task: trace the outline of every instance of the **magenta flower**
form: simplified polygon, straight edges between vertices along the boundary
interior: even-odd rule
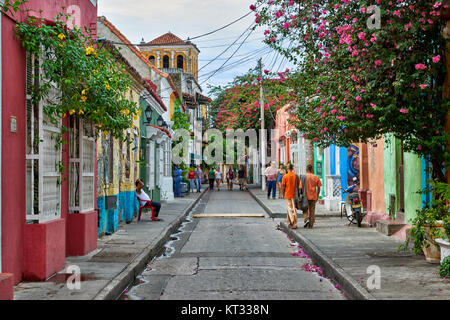
[[[253,4],[251,5],[250,6],[250,10],[255,11],[256,10],[256,6]]]
[[[361,97],[360,96],[356,96],[356,101],[361,101]]]
[[[416,71],[417,70],[424,70],[428,67],[427,66],[421,63],[417,64],[415,66]]]
[[[400,112],[406,114],[408,113],[408,110],[403,108],[402,109],[401,107]]]
[[[433,63],[436,63],[440,61],[441,57],[442,56],[438,55],[432,58]]]
[[[427,87],[429,86],[426,84],[421,84],[419,85],[422,90],[423,90]]]

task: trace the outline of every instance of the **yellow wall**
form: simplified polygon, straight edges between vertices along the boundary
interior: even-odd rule
[[[183,71],[191,73],[198,79],[198,53],[193,49],[188,49],[188,57],[184,54],[185,49],[178,49],[167,48],[163,49],[155,49],[147,51],[147,50],[141,51],[148,60],[151,55],[155,57],[155,64],[159,64],[157,58],[159,52],[160,58],[159,65],[154,66],[160,69],[163,68],[163,58],[166,54],[169,58],[169,68],[176,68],[177,58],[179,55],[183,56]],[[187,64],[187,59],[188,58],[190,62],[189,65],[189,69],[186,68]],[[174,58],[172,61],[172,51],[174,54]]]
[[[103,175],[100,179],[101,193],[96,195],[99,197],[116,195],[124,191],[134,191],[135,187],[134,181],[139,177],[139,165],[137,165],[137,175],[135,171],[136,164],[139,159],[140,126],[139,117],[133,121],[134,128],[130,128],[130,139],[131,143],[122,142],[122,150],[120,150],[120,145],[119,140],[114,138],[113,149],[113,182],[106,184]],[[107,139],[109,142],[109,137],[102,133],[98,135],[97,144],[97,155],[98,159],[101,159],[103,155],[103,148],[102,143],[103,139]],[[139,93],[139,87],[133,87],[128,93],[129,100],[136,103],[139,107],[140,102]],[[125,173],[125,165],[128,147],[130,151],[130,174],[129,179],[126,178]],[[134,130],[137,130],[138,135],[137,138],[137,146],[135,143],[135,139]],[[122,170],[120,178],[119,176],[119,161],[120,161]],[[128,130],[124,131],[125,138],[127,136]],[[136,152],[132,149],[136,148]]]

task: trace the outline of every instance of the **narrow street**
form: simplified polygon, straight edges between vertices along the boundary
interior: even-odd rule
[[[344,295],[334,287],[332,283],[316,273],[304,271],[301,267],[310,261],[307,259],[291,255],[299,250],[282,231],[277,230],[277,225],[251,197],[248,192],[221,190],[207,193],[187,219],[193,222],[186,223],[174,241],[166,245],[167,249],[165,253],[148,264],[146,270],[138,277],[137,286],[127,290],[121,299],[138,300],[174,300],[245,299],[295,300],[310,299],[345,299]],[[192,218],[192,215],[201,214],[264,214],[264,218],[245,217],[231,218]]]

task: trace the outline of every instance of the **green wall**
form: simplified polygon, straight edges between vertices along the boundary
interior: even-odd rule
[[[417,210],[420,210],[422,206],[421,202],[422,200],[421,194],[417,192],[421,189],[421,174],[422,170],[421,165],[421,158],[415,154],[409,153],[404,153],[405,179],[405,218],[406,222],[410,224],[417,214]]]
[[[415,212],[421,208],[422,202],[421,195],[417,191],[421,190],[422,178],[421,158],[414,154],[405,152],[403,156],[404,166],[404,198],[405,220],[406,223],[411,223],[412,219],[416,216],[417,212]],[[385,198],[386,213],[389,214],[390,194],[394,194],[396,197],[396,212],[398,212],[400,208],[400,175],[398,170],[401,163],[401,144],[399,139],[395,138],[391,135],[386,135],[385,138],[384,161],[384,176]]]
[[[389,214],[390,194],[394,194],[396,197],[396,206],[395,211],[398,212],[400,205],[400,196],[399,198],[400,190],[398,168],[401,160],[400,156],[400,141],[391,135],[386,135],[384,139],[385,140],[384,147],[384,170],[385,202],[385,206],[386,214]]]

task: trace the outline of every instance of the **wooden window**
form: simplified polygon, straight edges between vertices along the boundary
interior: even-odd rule
[[[146,164],[147,170],[147,178],[148,186],[147,186],[149,190],[154,190],[155,188],[155,142],[151,140],[150,140],[147,146],[147,160]]]
[[[170,60],[169,56],[165,55],[163,58],[163,68],[170,68]]]
[[[130,151],[131,145],[131,139],[130,134],[128,131],[127,136],[126,152],[125,167],[125,179],[130,180],[131,166],[131,149]]]
[[[177,69],[183,69],[184,71],[184,57],[181,55],[180,54],[177,58]]]
[[[92,124],[72,116],[69,120],[69,131],[70,135],[69,148],[69,209],[70,213],[88,212],[94,210],[94,182],[95,144],[94,129]]]
[[[151,55],[150,55],[149,59],[150,63],[152,63],[153,66],[157,66],[155,64],[156,59],[155,56]]]
[[[41,223],[59,219],[61,215],[61,208],[60,204],[61,194],[61,182],[59,168],[61,157],[61,149],[57,141],[58,136],[61,132],[61,121],[52,122],[43,112],[43,103],[55,103],[60,97],[60,93],[55,84],[50,83],[49,96],[35,105],[31,98],[31,91],[33,87],[37,88],[40,84],[39,80],[42,74],[42,70],[40,67],[40,58],[28,52],[26,58],[26,162],[26,219],[27,223],[31,223],[36,222]]]
[[[164,144],[164,160],[163,158],[164,166],[164,176],[169,177],[171,176],[171,161],[172,153],[170,141],[166,141]]]
[[[107,176],[107,180],[106,180],[108,184],[113,184],[114,182],[114,139],[112,135],[110,133],[109,136],[109,144],[107,152],[108,165],[107,168],[108,169]]]

